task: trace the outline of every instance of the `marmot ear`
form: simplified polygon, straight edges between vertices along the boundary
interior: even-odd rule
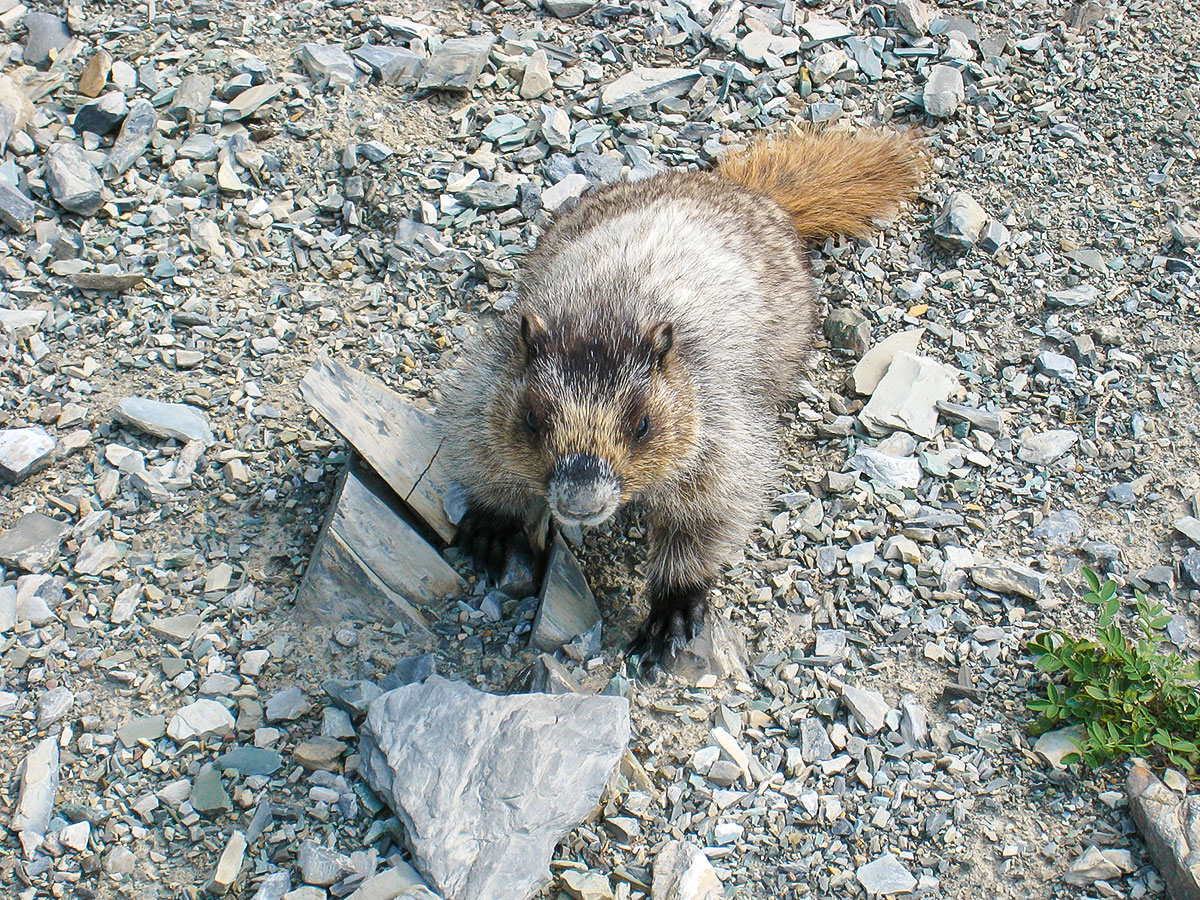
[[[654,358],[655,363],[660,364],[664,361],[673,346],[673,324],[668,321],[660,321],[649,329],[647,336]]]
[[[527,359],[531,360],[536,357],[548,336],[548,329],[544,320],[534,312],[527,311],[522,314],[520,330],[520,340],[525,350]]]

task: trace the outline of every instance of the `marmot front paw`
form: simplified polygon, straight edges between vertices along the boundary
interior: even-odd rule
[[[494,580],[501,576],[506,560],[516,538],[522,533],[524,522],[518,517],[495,511],[472,503],[459,523],[455,544],[473,557],[477,565],[486,571]]]
[[[639,656],[643,671],[659,665],[668,654],[677,653],[701,632],[707,612],[707,587],[687,587],[654,592],[651,602],[651,612],[640,627],[630,646],[629,654]]]

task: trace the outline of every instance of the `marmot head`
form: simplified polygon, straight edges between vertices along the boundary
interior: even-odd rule
[[[621,505],[671,475],[690,457],[698,428],[692,383],[679,359],[672,323],[663,321],[643,326],[599,314],[584,321],[548,322],[534,312],[524,312],[511,332],[512,356],[489,417],[507,470],[544,493],[551,513],[564,524],[596,525],[608,519]]]

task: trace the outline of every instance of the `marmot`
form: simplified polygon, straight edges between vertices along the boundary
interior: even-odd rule
[[[452,472],[467,491],[469,505],[458,542],[495,567],[511,539],[546,506],[559,522],[596,526],[630,500],[641,504],[647,513],[650,553],[647,591],[650,611],[629,649],[648,667],[695,636],[704,621],[708,590],[761,515],[777,445],[778,405],[793,395],[810,347],[818,313],[805,238],[869,234],[876,219],[894,214],[924,177],[923,152],[908,134],[799,131],[725,155],[714,172],[672,172],[596,190],[550,225],[524,263],[516,301],[467,348],[449,382],[442,416]]]

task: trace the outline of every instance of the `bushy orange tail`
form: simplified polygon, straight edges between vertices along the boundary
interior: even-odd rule
[[[750,189],[765,194],[791,214],[798,232],[805,237],[825,237],[841,234],[864,237],[873,230],[873,221],[893,217],[902,203],[914,195],[925,174],[927,162],[913,134],[880,131],[844,132],[797,130],[785,136],[761,139],[746,149],[726,154],[717,165],[719,174]]]

